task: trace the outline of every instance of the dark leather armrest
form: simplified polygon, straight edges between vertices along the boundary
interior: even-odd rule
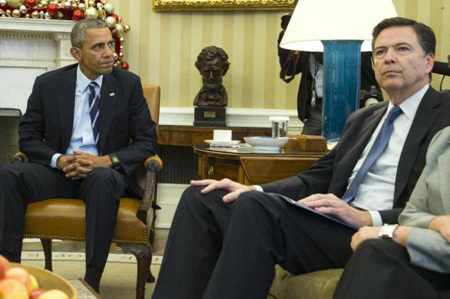
[[[146,177],[144,194],[142,200],[140,208],[136,216],[145,224],[150,223],[148,218],[153,217],[152,213],[148,213],[148,211],[156,202],[156,173],[162,169],[163,163],[159,156],[155,155],[150,157],[146,160],[144,165],[146,170]]]
[[[25,154],[21,152],[17,152],[13,157],[11,162],[14,163],[24,163],[28,162],[28,158]]]

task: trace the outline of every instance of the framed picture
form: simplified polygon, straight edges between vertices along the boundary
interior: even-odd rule
[[[294,0],[153,0],[153,9],[156,11],[196,11],[219,10],[291,10],[295,7]]]

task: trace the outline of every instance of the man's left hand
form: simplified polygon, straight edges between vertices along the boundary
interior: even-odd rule
[[[297,202],[301,204],[307,206],[325,214],[335,216],[341,220],[347,223],[356,227],[368,226],[372,226],[372,219],[370,213],[366,211],[362,211],[354,208],[333,194],[329,193],[330,194],[315,194],[302,199]]]
[[[95,156],[79,151],[74,151],[75,160],[68,166],[63,169],[67,177],[76,180],[76,179],[85,178],[89,172],[96,168],[108,168],[112,167],[112,163],[109,156]]]
[[[364,241],[368,239],[374,239],[378,238],[379,230],[380,232],[380,227],[371,227],[365,226],[361,228],[360,228],[357,233],[356,233],[352,236],[351,247],[353,251],[356,251],[357,247]]]

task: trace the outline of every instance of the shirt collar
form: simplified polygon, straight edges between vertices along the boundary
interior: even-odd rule
[[[79,92],[84,92],[87,88],[91,81],[95,81],[101,89],[103,75],[101,75],[97,78],[95,80],[91,80],[85,76],[81,70],[79,65],[78,64],[77,71],[77,79],[76,83],[77,89]]]
[[[402,110],[403,114],[412,122],[413,121],[418,108],[422,100],[424,95],[428,89],[430,85],[428,84],[427,84],[418,91],[402,102],[399,106]],[[394,106],[391,101],[389,104],[387,114]]]

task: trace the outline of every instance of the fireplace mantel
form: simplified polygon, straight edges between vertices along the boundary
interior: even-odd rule
[[[33,83],[36,76],[46,72],[75,62],[70,53],[70,33],[75,22],[64,20],[28,19],[0,17],[0,108],[18,108],[25,112],[26,102],[31,92]]]

